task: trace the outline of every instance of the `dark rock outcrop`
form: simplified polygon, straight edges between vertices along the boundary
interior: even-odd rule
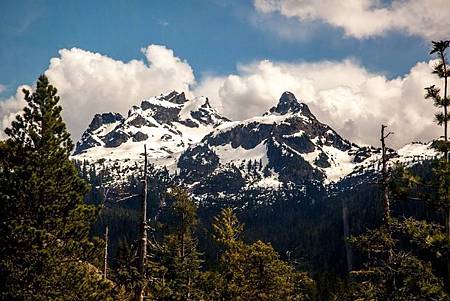
[[[113,131],[109,133],[104,137],[105,147],[111,148],[119,146],[123,143],[127,141],[130,137],[129,135],[124,132],[119,130],[120,131]]]
[[[148,139],[148,135],[139,131],[133,135],[133,141],[135,142],[139,142],[144,141]]]

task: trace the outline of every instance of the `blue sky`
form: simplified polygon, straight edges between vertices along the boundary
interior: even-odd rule
[[[342,30],[317,22],[313,24],[304,24],[275,14],[266,21],[267,26],[261,26],[252,21],[256,14],[252,1],[173,0],[131,1],[81,1],[20,0],[14,1],[2,0],[0,6],[0,82],[8,88],[3,94],[11,94],[19,84],[33,82],[48,66],[50,57],[58,56],[58,49],[76,47],[104,54],[116,59],[127,61],[142,56],[139,49],[150,44],[161,44],[173,49],[178,56],[188,61],[198,77],[205,73],[225,74],[236,72],[236,64],[264,59],[288,61],[355,58],[370,70],[382,72],[391,77],[404,74],[418,61],[427,59],[428,42],[422,38],[397,33],[375,38],[358,39],[344,36]],[[307,37],[280,37],[266,27],[284,22],[299,27],[299,31],[310,28],[315,31]]]
[[[66,1],[46,0],[0,0],[0,128],[6,128],[24,105],[22,92],[16,92],[21,85],[32,85],[40,74],[45,73],[59,90],[65,120],[75,140],[81,135],[95,113],[110,111],[125,113],[142,99],[172,90],[184,91],[191,97],[206,95],[220,112],[231,119],[240,120],[261,114],[275,104],[283,91],[290,90],[311,107],[319,119],[329,124],[345,137],[357,143],[377,144],[379,124],[384,123],[399,128],[393,142],[397,147],[412,140],[428,140],[439,135],[440,129],[432,123],[433,107],[423,101],[423,87],[440,82],[431,75],[430,39],[450,39],[450,7],[447,0],[404,0],[400,1],[360,0],[347,1],[335,0],[141,0]]]

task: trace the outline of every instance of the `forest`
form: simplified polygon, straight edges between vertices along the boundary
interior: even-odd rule
[[[438,109],[434,119],[443,131],[443,135],[435,139],[433,145],[439,155],[437,159],[425,161],[411,168],[400,164],[389,166],[386,145],[394,129],[381,124],[380,141],[382,146],[381,167],[369,189],[356,187],[352,193],[301,207],[292,207],[291,203],[278,202],[264,209],[251,206],[245,211],[222,205],[215,208],[204,208],[194,200],[185,186],[167,182],[167,172],[148,166],[146,156],[140,173],[129,179],[130,201],[124,206],[106,206],[106,194],[100,183],[109,175],[100,173],[84,164],[70,159],[74,146],[61,114],[62,109],[57,91],[45,75],[40,76],[33,91],[23,89],[27,105],[6,130],[7,139],[0,142],[0,300],[424,300],[450,300],[450,173],[448,129],[450,99],[447,84],[450,71],[446,55],[450,45],[450,41],[434,41],[429,54],[435,59],[433,74],[442,80],[442,86],[424,87],[424,100]],[[303,249],[293,255],[286,250],[300,238]],[[352,216],[350,231],[341,218],[341,211]],[[255,190],[248,200],[256,199],[259,192]],[[297,195],[271,197],[296,199]],[[151,201],[163,197],[164,205]]]

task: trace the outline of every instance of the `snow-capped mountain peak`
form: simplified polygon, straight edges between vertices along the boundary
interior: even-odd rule
[[[187,99],[184,93],[173,92],[143,100],[139,106],[134,106],[129,110],[126,118],[117,113],[105,113],[96,115],[88,128],[83,134],[82,138],[77,144],[74,154],[76,158],[86,160],[94,161],[104,158],[115,160],[140,160],[143,149],[143,143],[147,144],[149,151],[149,157],[151,162],[157,165],[164,165],[173,166],[181,152],[191,145],[200,141],[207,134],[211,132],[214,128],[228,120],[211,107],[207,97],[198,97],[191,99]]]
[[[283,115],[291,113],[296,114],[300,113],[301,114],[308,117],[313,116],[308,107],[305,103],[300,103],[297,99],[293,93],[286,91],[281,96],[277,105],[271,108],[265,115],[272,114],[276,114]]]
[[[299,102],[292,93],[286,92],[282,94],[277,104],[265,114],[242,121],[229,121],[212,108],[207,97],[186,98],[185,93],[173,92],[143,100],[139,106],[134,106],[130,109],[126,118],[117,113],[109,113],[97,114],[77,144],[74,159],[98,162],[108,160],[108,164],[122,167],[116,178],[122,178],[131,172],[129,167],[136,167],[142,160],[143,144],[147,145],[149,161],[158,167],[166,167],[171,173],[179,175],[179,180],[190,186],[194,194],[232,193],[257,187],[277,189],[283,185],[292,185],[300,187],[314,183],[325,186],[342,181],[342,179],[366,174],[368,170],[375,171],[379,166],[381,152],[379,148],[365,146],[361,147],[343,138],[329,126],[319,121],[313,114],[305,103]],[[416,144],[405,147],[397,152],[389,150],[388,154],[392,161],[411,163],[417,160],[427,159],[433,155],[428,145]],[[418,152],[427,153],[427,157],[421,158],[417,157]]]

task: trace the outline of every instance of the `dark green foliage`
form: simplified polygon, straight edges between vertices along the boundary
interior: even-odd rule
[[[278,253],[268,244],[258,241],[252,244],[247,244],[242,241],[240,235],[243,230],[243,226],[231,209],[224,209],[214,220],[213,228],[215,233],[214,238],[220,251],[218,262],[209,270],[204,270],[202,256],[198,250],[196,234],[198,223],[195,206],[184,190],[175,187],[166,197],[166,206],[158,224],[151,227],[149,238],[149,255],[147,263],[146,295],[155,300],[311,300],[315,294],[314,283],[305,273],[296,271],[294,267],[281,259]],[[136,274],[136,252],[131,249],[127,243],[121,241],[117,252],[116,265],[114,278],[119,287],[118,291],[131,295],[139,278]]]
[[[392,170],[389,183],[390,193],[394,198],[394,214],[400,217],[392,218],[385,223],[361,235],[352,237],[351,241],[353,245],[363,259],[362,265],[356,270],[351,273],[351,283],[349,291],[341,294],[340,298],[346,300],[448,300],[449,298],[444,288],[443,274],[441,268],[450,246],[442,227],[435,221],[439,221],[432,208],[427,206],[433,204],[432,200],[437,191],[430,183],[424,184],[422,179],[412,170],[399,165]],[[422,203],[421,212],[414,216],[404,217],[411,214],[404,210],[406,208],[398,205],[403,202],[410,205],[414,202]],[[432,165],[425,166],[429,173]]]
[[[434,105],[443,111],[435,113],[435,119],[436,123],[444,127],[444,142],[446,143],[441,143],[440,146],[443,152],[448,153],[447,132],[447,124],[449,120],[449,117],[447,109],[450,103],[447,93],[447,79],[450,75],[450,71],[448,67],[448,62],[446,56],[446,52],[450,45],[450,41],[432,41],[433,46],[432,51],[429,53],[436,56],[437,62],[434,67],[432,73],[437,75],[439,78],[444,79],[444,87],[441,94],[441,89],[433,85],[429,87],[425,88],[426,92],[425,98],[433,100]]]
[[[350,291],[344,295],[346,300],[449,300],[445,292],[442,280],[436,276],[429,261],[419,258],[416,246],[420,245],[426,247],[427,241],[433,241],[434,231],[429,227],[412,219],[401,220],[393,220],[391,225],[371,230],[360,236],[351,238],[353,245],[364,254],[366,259],[362,269],[352,272],[352,286]],[[412,237],[413,243],[409,249],[400,243]]]
[[[447,84],[448,78],[450,74],[446,53],[450,46],[450,41],[432,41],[433,47],[430,54],[436,56],[437,62],[433,69],[433,74],[444,80],[443,90],[433,85],[424,89],[426,90],[425,98],[433,100],[434,104],[440,111],[435,116],[435,120],[438,125],[442,126],[444,131],[443,140],[438,140],[434,142],[434,147],[443,154],[443,158],[434,166],[433,170],[435,181],[433,186],[436,188],[436,193],[432,199],[438,207],[446,212],[447,223],[446,228],[447,234],[450,238],[449,220],[450,216],[450,164],[448,154],[450,148],[450,144],[448,140],[448,122],[450,119],[448,108],[450,104],[450,98],[448,97]]]
[[[433,48],[430,54],[436,54],[437,62],[433,69],[433,74],[437,75],[444,80],[444,88],[442,94],[440,89],[434,85],[427,88],[425,98],[433,100],[435,106],[442,110],[435,115],[436,123],[444,127],[444,139],[434,142],[435,148],[443,154],[442,158],[435,161],[430,167],[428,172],[431,176],[426,179],[422,179],[410,170],[402,166],[396,166],[390,176],[389,192],[398,201],[418,201],[423,203],[425,213],[430,209],[434,209],[434,214],[422,216],[420,221],[419,216],[406,218],[395,218],[386,220],[382,226],[357,237],[352,237],[352,242],[357,249],[364,254],[365,260],[361,270],[353,272],[353,289],[347,297],[358,300],[448,300],[449,297],[444,289],[444,279],[448,283],[450,276],[449,245],[449,223],[450,219],[449,202],[450,171],[448,159],[448,136],[447,129],[449,100],[447,96],[447,79],[450,74],[445,52],[450,45],[449,41],[433,42]],[[443,220],[437,216],[436,212],[444,212],[446,234],[443,227],[437,223]],[[447,266],[447,271],[443,271],[441,266]],[[404,217],[406,212],[400,212]]]
[[[161,242],[154,241],[149,253],[151,259],[148,265],[149,285],[150,292],[156,300],[201,300],[203,293],[200,287],[202,282],[201,263],[200,254],[197,249],[197,240],[194,234],[197,224],[196,207],[185,191],[178,188],[173,188],[168,196],[167,201],[171,204],[169,213],[171,216],[170,221],[165,226],[166,233]]]
[[[133,249],[127,241],[122,239],[118,242],[115,255],[115,259],[113,267],[113,274],[112,276],[113,280],[117,285],[116,292],[122,292],[131,299],[132,296],[134,296],[134,292],[139,281],[141,281],[137,266],[137,254],[135,249]]]
[[[34,93],[24,90],[27,105],[22,115],[18,115],[10,127],[5,131],[9,138],[0,145],[0,214],[2,221],[0,228],[0,289],[3,299],[20,300],[71,300],[76,295],[85,300],[106,300],[110,286],[99,277],[99,272],[88,261],[98,257],[101,244],[88,238],[90,228],[97,215],[97,208],[83,203],[83,196],[88,190],[87,184],[79,177],[74,165],[68,158],[73,146],[62,118],[56,88],[50,85],[46,76],[40,76]],[[66,292],[69,285],[72,291]]]
[[[218,217],[216,217],[213,226],[215,233],[215,238],[222,249],[219,261],[219,268],[217,277],[219,286],[216,290],[220,296],[220,300],[306,300],[311,297],[313,288],[313,281],[304,273],[296,272],[294,268],[285,262],[281,260],[278,254],[270,245],[259,241],[249,245],[244,243],[239,237],[243,229],[243,225],[239,223],[236,216],[231,209],[227,208],[222,210]]]

